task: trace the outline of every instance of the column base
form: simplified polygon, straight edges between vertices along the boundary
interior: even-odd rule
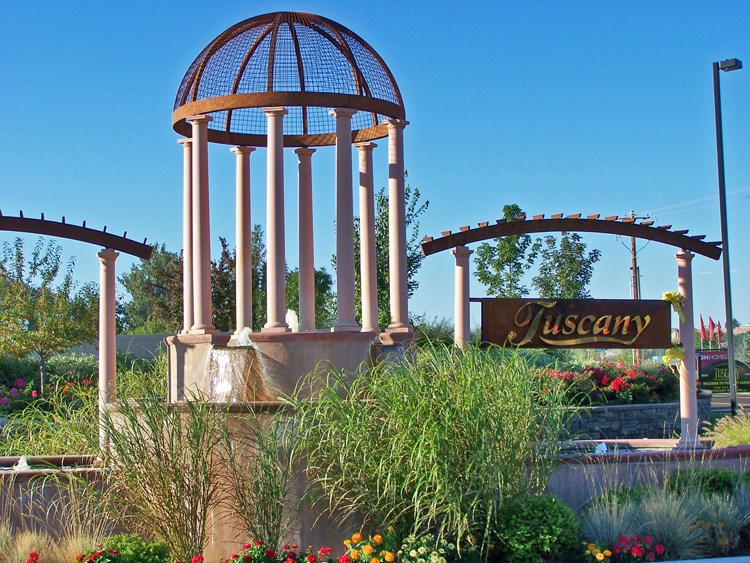
[[[361,332],[361,327],[355,322],[350,321],[346,322],[341,322],[337,323],[331,328],[331,332]]]
[[[284,323],[277,323],[279,324],[273,323],[275,324],[268,324],[261,329],[261,333],[280,333],[291,332],[291,329]]]
[[[413,332],[413,327],[407,323],[398,322],[400,323],[392,323],[387,327],[386,332],[391,333],[404,333]]]
[[[197,327],[194,325],[187,334],[199,334],[197,335],[206,334],[215,334],[221,332],[212,326],[201,327]]]

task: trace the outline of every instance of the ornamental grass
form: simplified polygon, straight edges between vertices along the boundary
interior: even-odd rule
[[[493,351],[470,347],[464,351],[438,344],[421,347],[415,360],[395,360],[382,362],[351,382],[343,373],[314,373],[298,396],[308,396],[312,387],[317,401],[295,399],[296,426],[311,484],[309,494],[323,507],[342,520],[351,517],[393,527],[402,535],[431,533],[457,541],[472,535],[480,539],[485,548],[501,507],[513,499],[543,490],[556,461],[557,441],[569,412],[563,387],[551,379],[533,377],[533,368],[516,354],[506,352],[500,362]]]

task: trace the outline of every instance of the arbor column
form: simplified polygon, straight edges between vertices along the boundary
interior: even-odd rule
[[[336,117],[336,178],[335,182],[336,204],[336,269],[337,291],[337,320],[331,331],[360,331],[355,316],[355,296],[353,206],[352,168],[351,119],[357,110],[346,108],[337,108],[329,112]]]
[[[255,149],[250,147],[240,146],[230,149],[236,156],[236,331],[236,335],[245,327],[252,327],[252,254],[251,233],[252,229],[251,218],[250,169],[250,155]]]
[[[408,281],[405,214],[403,129],[409,123],[404,120],[392,119],[387,121],[388,133],[389,194],[389,289],[391,322],[387,330],[391,332],[411,332],[412,328],[408,323]]]
[[[455,258],[455,287],[454,320],[455,324],[454,331],[454,340],[457,347],[463,349],[470,340],[470,312],[469,289],[470,278],[469,273],[469,258],[473,251],[464,246],[458,246],[451,252]]]
[[[193,243],[192,214],[192,139],[188,138],[177,140],[183,147],[183,329],[182,333],[189,333],[194,322],[193,283],[193,268],[192,247]]]
[[[316,327],[315,308],[315,268],[314,263],[312,177],[311,157],[315,153],[315,149],[307,148],[299,148],[294,151],[298,158],[298,206],[299,242],[299,332],[314,332]]]
[[[113,402],[116,386],[116,352],[115,297],[115,262],[120,253],[108,248],[96,253],[100,263],[99,296],[99,364],[98,372],[99,380],[99,397],[98,401],[99,415],[99,443],[103,450],[108,446],[108,440],[104,423],[104,413],[107,405]]]
[[[210,228],[208,158],[208,148],[207,131],[208,125],[212,120],[211,116],[199,115],[186,118],[192,124],[192,248],[194,321],[190,332],[201,334],[217,332],[212,322]]]
[[[693,255],[690,251],[682,250],[675,256],[678,268],[678,291],[684,297],[683,314],[679,322],[680,341],[686,358],[680,362],[680,401],[681,435],[678,447],[685,448],[693,448],[699,443],[698,434],[698,417],[695,357],[692,276],[692,268],[691,264]]]
[[[284,107],[267,107],[262,109],[267,117],[267,244],[267,321],[262,329],[263,332],[288,332],[289,328],[285,320],[286,310],[285,292],[286,288],[285,271],[284,192],[283,147],[283,118],[288,112]]]
[[[378,146],[372,142],[364,142],[355,145],[359,152],[359,171],[360,185],[359,196],[360,218],[360,251],[362,331],[380,332],[378,321],[377,261],[376,256],[374,188],[373,173],[373,149]]]

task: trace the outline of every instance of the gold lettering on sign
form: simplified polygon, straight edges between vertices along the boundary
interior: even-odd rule
[[[615,316],[607,314],[599,316],[591,314],[580,316],[576,314],[562,315],[551,314],[548,310],[556,306],[558,301],[542,300],[531,300],[522,305],[515,313],[514,322],[517,328],[525,329],[524,337],[519,339],[519,333],[511,330],[508,335],[508,343],[521,347],[536,338],[547,344],[558,346],[567,346],[591,343],[612,343],[631,345],[636,341],[651,322],[651,315],[619,315]],[[573,338],[559,338],[562,336],[576,336]],[[635,332],[631,331],[634,324]]]

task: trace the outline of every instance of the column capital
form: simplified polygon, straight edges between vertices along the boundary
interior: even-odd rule
[[[271,107],[265,107],[261,108],[263,112],[267,115],[279,115],[283,116],[288,114],[288,110],[287,110],[282,106],[273,106]]]
[[[393,128],[403,129],[411,123],[407,120],[399,119],[386,119],[380,123],[387,125],[389,129],[395,129]]]
[[[371,151],[378,146],[377,144],[371,141],[367,141],[363,142],[355,143],[354,145],[358,150],[362,152]]]
[[[240,155],[249,154],[257,150],[253,147],[243,146],[237,146],[232,148],[231,147],[230,151],[236,154]]]
[[[688,262],[691,261],[695,254],[687,250],[681,249],[675,256],[676,260],[679,261],[684,261]]]
[[[106,248],[98,252],[97,256],[102,263],[105,263],[115,261],[120,253],[111,248]]]
[[[182,138],[177,140],[177,143],[182,145],[184,147],[190,147],[192,144],[192,138]]]
[[[329,115],[333,115],[337,118],[341,117],[346,118],[350,118],[359,111],[357,109],[347,108],[335,108],[328,111]]]
[[[301,157],[304,156],[312,156],[316,151],[317,150],[312,148],[306,147],[301,147],[294,150],[294,153]]]
[[[205,115],[195,115],[191,116],[186,116],[186,121],[193,123],[209,123],[214,120],[211,116]]]
[[[470,256],[474,251],[465,246],[456,246],[450,253],[457,258],[461,258]]]

